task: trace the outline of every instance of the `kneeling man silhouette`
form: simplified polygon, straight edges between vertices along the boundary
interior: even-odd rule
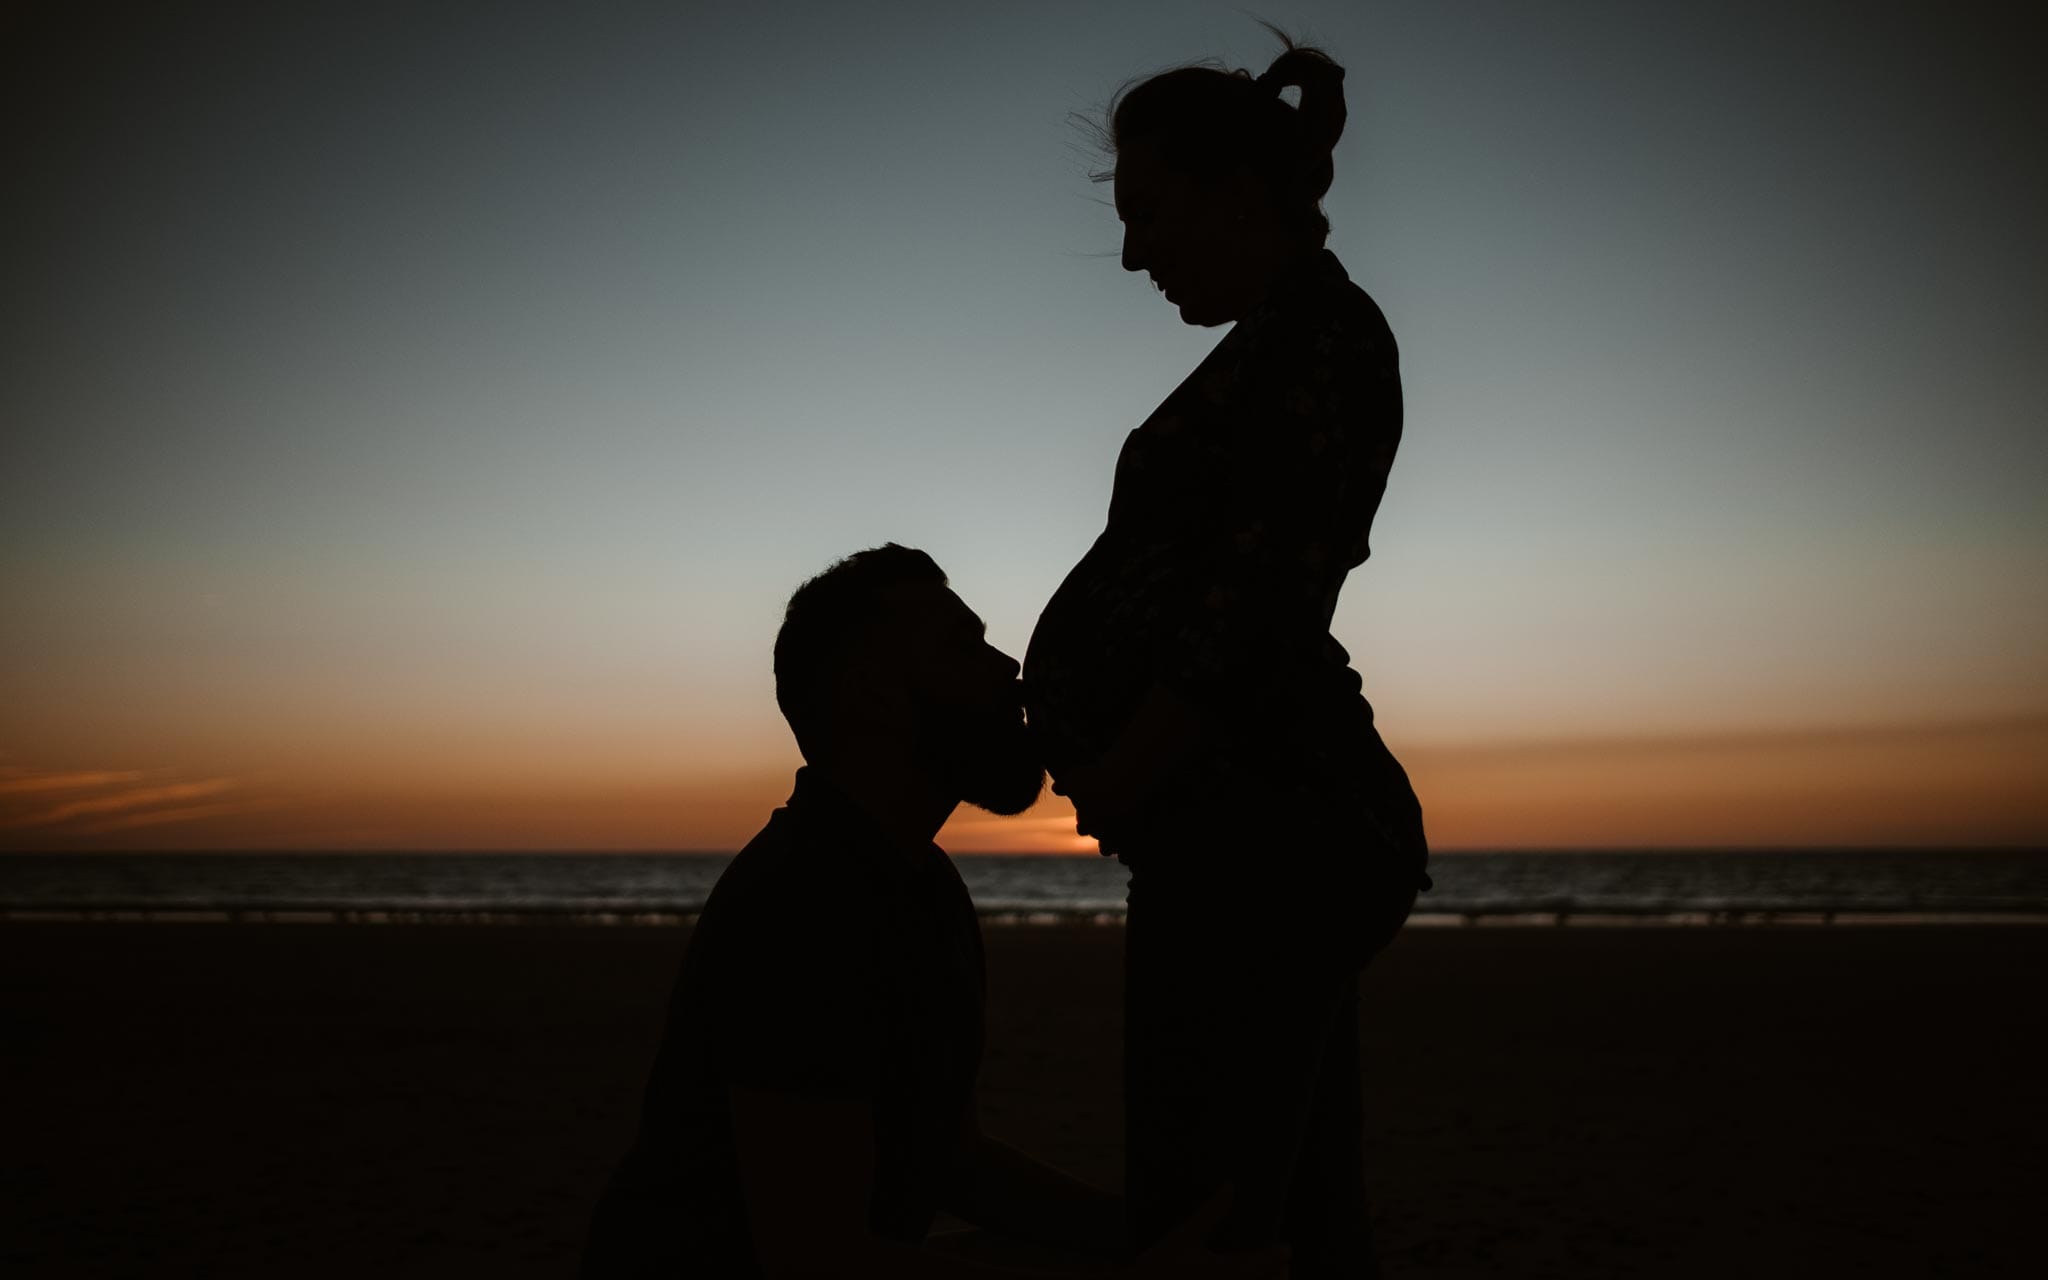
[[[961,801],[1007,816],[1034,804],[1045,779],[1024,723],[1017,662],[985,641],[984,627],[925,553],[892,544],[847,556],[794,594],[775,645],[776,694],[804,757],[791,797],[722,874],[687,945],[634,1143],[599,1204],[584,1255],[584,1275],[1007,1277],[1122,1272],[1153,1276],[1282,1277],[1285,1251],[1217,1255],[1203,1243],[1227,1207],[1227,1189],[1142,1257],[1125,1259],[1122,1202],[981,1133],[974,1090],[983,1047],[983,965],[978,920],[964,884],[933,836]],[[926,1239],[942,1208],[983,1230]]]

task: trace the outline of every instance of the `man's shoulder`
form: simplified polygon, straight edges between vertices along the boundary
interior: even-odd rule
[[[699,930],[741,947],[765,945],[834,948],[843,946],[849,937],[873,932],[886,897],[887,883],[875,873],[871,857],[852,840],[790,808],[778,809],[761,831],[734,858],[717,880],[700,917]]]

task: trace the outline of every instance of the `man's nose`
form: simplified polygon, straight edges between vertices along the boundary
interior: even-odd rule
[[[1127,229],[1124,236],[1121,258],[1121,264],[1124,270],[1132,272],[1146,270],[1143,249],[1144,247],[1139,235],[1133,230]]]

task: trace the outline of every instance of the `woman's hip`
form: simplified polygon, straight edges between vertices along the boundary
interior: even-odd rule
[[[1361,964],[1389,941],[1406,918],[1424,881],[1427,847],[1419,823],[1391,823],[1360,804],[1293,806],[1277,803],[1267,807],[1222,806],[1207,812],[1184,811],[1130,833],[1118,852],[1130,868],[1128,947],[1214,947],[1274,954],[1325,954],[1347,965]]]

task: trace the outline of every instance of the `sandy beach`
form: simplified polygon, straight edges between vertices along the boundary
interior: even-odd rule
[[[1363,1010],[1373,1184],[1387,1269],[1394,1276],[2034,1275],[2046,1256],[2035,1221],[2048,1178],[2048,1019],[2040,995],[2048,928],[1479,928],[1411,930],[1369,973]],[[0,926],[6,1199],[0,1265],[9,1275],[570,1275],[587,1210],[629,1132],[684,930],[555,926],[15,925]],[[991,1026],[983,1099],[990,1128],[1104,1183],[1118,1178],[1118,928],[991,928]]]

